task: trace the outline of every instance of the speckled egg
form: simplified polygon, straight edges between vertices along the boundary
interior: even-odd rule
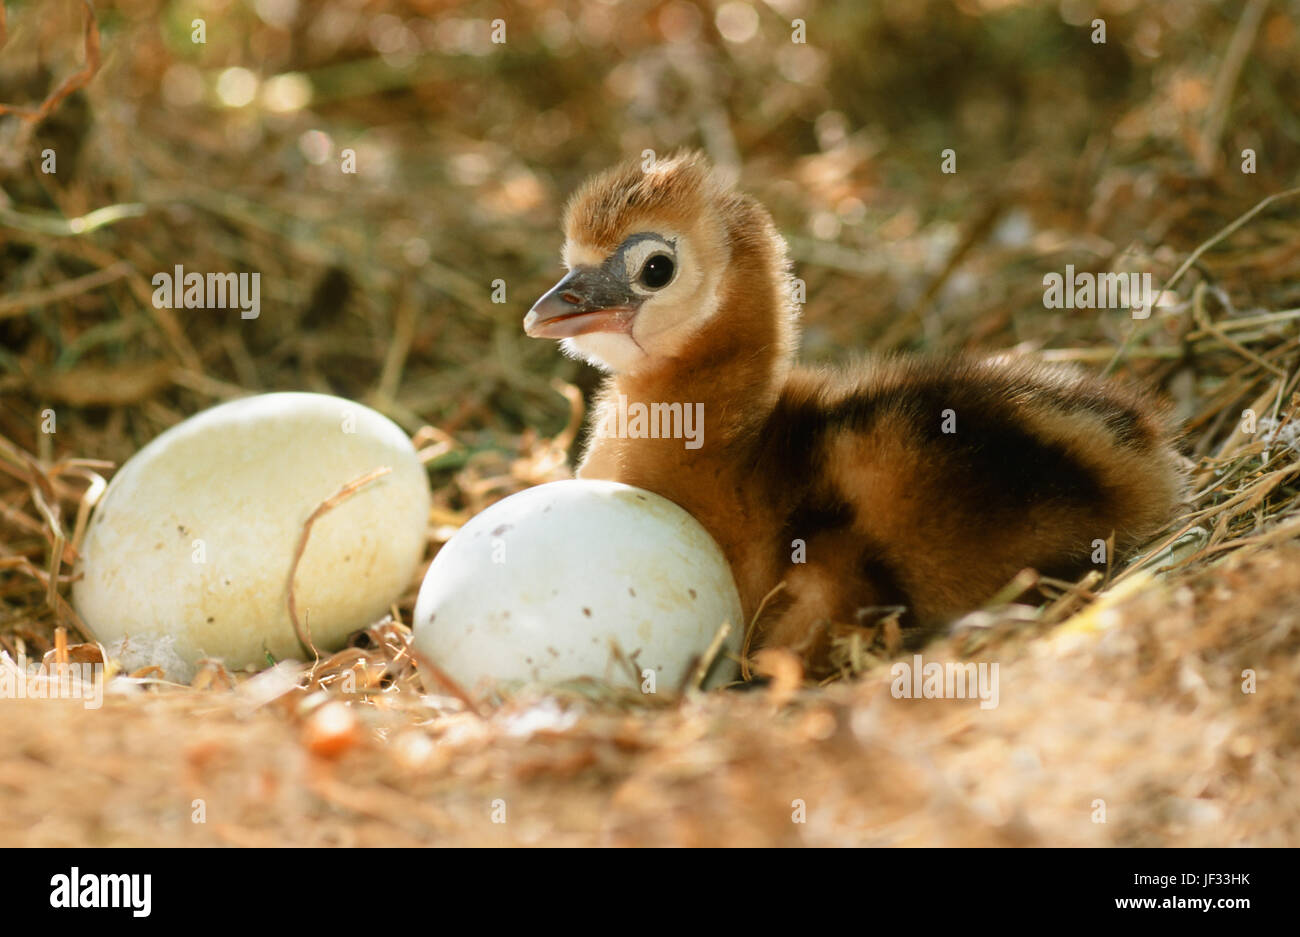
[[[726,559],[707,531],[683,508],[651,492],[609,481],[575,480],[544,484],[510,496],[474,517],[439,552],[423,580],[414,615],[414,648],[467,688],[489,681],[551,683],[587,677],[630,686],[634,668],[643,693],[681,685],[725,621],[731,629],[706,686],[732,679],[743,626],[739,597]]]
[[[161,434],[121,467],[97,506],[83,542],[73,604],[91,630],[130,669],[152,663],[175,679],[187,680],[200,658],[221,658],[230,668],[259,667],[286,657],[309,658],[296,636],[288,609],[290,570],[305,524],[321,504],[355,480],[378,468],[389,470],[315,519],[294,577],[296,610],[321,651],[338,648],[349,634],[380,619],[415,577],[425,549],[430,496],[426,473],[406,433],[380,413],[345,399],[310,393],[274,393],[235,400],[200,413]]]

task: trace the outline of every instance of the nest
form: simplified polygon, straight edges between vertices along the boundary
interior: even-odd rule
[[[194,45],[173,5],[65,3],[0,22],[0,666],[103,664],[109,676],[103,706],[7,699],[0,727],[0,843],[39,845],[681,844],[686,845],[1294,845],[1300,841],[1300,609],[1300,191],[1289,173],[1300,147],[1294,23],[1254,1],[1233,21],[1171,1],[1108,15],[1108,45],[1088,44],[1086,28],[1028,4],[929,3],[925,21],[899,9],[805,12],[814,38],[793,48],[785,21],[764,6],[755,31],[690,4],[606,6],[515,10],[503,48],[486,39],[496,6],[440,14],[419,4],[368,20],[343,1],[281,23],[230,6],[225,29]],[[68,590],[90,511],[114,468],[165,428],[214,403],[252,392],[298,388],[348,396],[382,411],[411,433],[435,485],[428,558],[468,518],[510,492],[567,475],[595,374],[521,335],[519,315],[554,277],[561,200],[586,173],[646,147],[664,150],[698,144],[726,165],[746,156],[742,184],[773,208],[806,289],[804,358],[834,361],[848,348],[993,351],[1082,364],[1162,387],[1181,418],[1192,486],[1182,516],[1137,558],[1066,583],[1026,573],[924,650],[927,659],[998,663],[1000,703],[895,698],[893,665],[911,657],[889,615],[867,627],[831,622],[834,673],[813,680],[789,652],[760,652],[748,691],[658,693],[595,683],[476,696],[410,653],[408,624],[419,578],[381,621],[334,653],[248,675],[205,661],[188,686],[155,669],[122,673],[70,607]],[[193,270],[259,270],[265,285],[261,318],[154,307],[150,275],[182,261]],[[1151,315],[1043,309],[1042,274],[1078,269],[1153,271],[1162,291]],[[1013,54],[1013,35],[1051,39],[1055,60]],[[575,43],[609,65],[602,83],[572,60]],[[956,175],[933,169],[948,145],[959,155]]]

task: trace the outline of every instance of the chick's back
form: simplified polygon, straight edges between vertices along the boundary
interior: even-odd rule
[[[802,615],[846,616],[864,605],[907,605],[915,623],[934,624],[980,605],[1027,565],[1047,574],[1074,576],[1088,566],[1099,542],[1114,536],[1116,552],[1124,553],[1157,533],[1170,519],[1182,493],[1180,459],[1174,449],[1164,407],[1145,393],[1066,368],[991,360],[886,359],[842,374],[799,369],[790,376],[770,421],[754,466],[775,500],[787,504],[786,522],[773,549],[789,557],[792,542],[805,544],[807,565],[788,574],[807,594],[836,596],[835,608],[804,607]],[[770,626],[776,642],[807,629],[796,607]]]

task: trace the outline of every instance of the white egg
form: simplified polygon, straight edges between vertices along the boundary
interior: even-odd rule
[[[468,689],[487,681],[548,683],[588,677],[630,686],[628,666],[619,664],[614,647],[632,662],[643,689],[653,684],[656,691],[677,689],[725,621],[731,632],[706,685],[715,686],[731,679],[744,625],[738,594],[726,559],[707,531],[683,508],[649,491],[609,481],[574,480],[549,483],[512,495],[474,517],[438,552],[422,584],[414,615],[414,648]]]
[[[290,571],[306,522],[323,502],[366,473],[383,468],[390,470],[313,520],[294,579],[295,609],[319,650],[337,649],[348,634],[379,620],[410,583],[424,554],[430,497],[427,475],[406,434],[380,413],[345,399],[310,393],[273,393],[233,401],[200,413],[161,434],[119,469],[96,509],[84,540],[72,601],[87,625],[129,668],[156,663],[173,678],[188,679],[197,660],[214,656],[236,669],[291,657],[310,658],[295,634],[288,608]]]

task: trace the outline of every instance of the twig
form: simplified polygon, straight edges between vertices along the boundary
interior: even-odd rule
[[[1218,162],[1218,148],[1235,88],[1248,55],[1254,43],[1269,0],[1251,0],[1243,12],[1231,38],[1215,83],[1200,141],[1198,163],[1202,173],[1208,175]]]
[[[1286,371],[1268,362],[1222,332],[1210,318],[1204,307],[1204,295],[1206,287],[1204,282],[1199,282],[1193,290],[1193,320],[1204,331],[1215,337],[1223,345],[1251,362],[1281,378],[1286,378]]]
[[[1035,587],[1040,581],[1040,574],[1031,567],[1020,571],[990,599],[983,604],[982,608],[986,610],[995,609],[1011,602],[1029,590]]]
[[[56,303],[99,288],[128,275],[133,268],[130,263],[123,261],[110,267],[68,280],[44,289],[31,291],[0,299],[0,320],[20,315],[32,308]]]
[[[717,630],[709,646],[699,660],[688,684],[691,688],[697,690],[701,688],[709,670],[712,665],[732,627],[730,623],[724,621]]]
[[[87,480],[88,484],[79,502],[71,542],[72,551],[78,555],[87,526],[91,510],[98,502],[107,488],[107,482],[104,477],[89,468],[78,466],[67,466],[63,469],[69,474],[76,475]]]
[[[1190,267],[1208,250],[1238,230],[1272,203],[1300,195],[1300,187],[1296,187],[1266,197],[1198,247],[1182,264],[1162,287],[1161,292],[1169,291]]]
[[[1064,592],[1057,597],[1040,613],[1039,620],[1045,624],[1049,625],[1061,620],[1081,601],[1091,601],[1097,599],[1097,592],[1093,589],[1103,580],[1103,574],[1095,569],[1089,571],[1076,583],[1061,583]],[[1057,581],[1053,580],[1051,584],[1056,585]]]
[[[749,623],[743,641],[741,651],[741,661],[742,679],[748,682],[751,678],[751,670],[749,666],[749,649],[758,623],[770,600],[787,586],[783,579],[764,596]]]
[[[35,234],[62,237],[72,237],[85,234],[120,221],[145,215],[149,207],[141,203],[122,203],[103,207],[70,219],[47,213],[22,213],[0,207],[0,225]]]
[[[408,645],[409,651],[422,673],[427,673],[450,694],[457,699],[475,716],[482,718],[482,714],[469,694],[451,677],[424,654],[415,649],[413,645]]]
[[[1234,233],[1272,203],[1300,195],[1300,187],[1296,187],[1266,197],[1195,249],[1161,288],[1160,293],[1168,291],[1175,285],[1192,265],[1208,250]],[[1135,322],[1125,339],[1102,372],[1103,376],[1110,375],[1123,359],[1130,345],[1142,327],[1142,322]]]
[[[1300,309],[1288,309],[1255,316],[1223,320],[1216,323],[1216,332],[1222,332],[1235,331],[1300,319]],[[1190,341],[1205,337],[1210,333],[1203,331],[1193,331],[1185,337]]]
[[[416,318],[415,305],[408,295],[402,294],[397,298],[393,333],[372,398],[377,404],[377,409],[384,410],[396,399],[403,372],[414,339]]]
[[[391,467],[382,466],[368,472],[344,485],[340,490],[320,503],[304,522],[290,568],[287,600],[288,610],[295,633],[304,649],[310,651],[317,662],[321,658],[311,638],[309,627],[305,628],[300,624],[297,614],[294,583],[299,563],[304,553],[313,525],[317,519],[374,481],[392,471]]]
[[[88,84],[98,71],[101,63],[100,34],[97,25],[93,3],[89,0],[83,0],[85,15],[83,30],[83,42],[86,62],[83,67],[59,84],[37,108],[0,104],[0,116],[11,114],[27,122],[29,128],[38,124],[49,116],[65,98]],[[7,37],[3,20],[3,4],[0,2],[0,46]]]

